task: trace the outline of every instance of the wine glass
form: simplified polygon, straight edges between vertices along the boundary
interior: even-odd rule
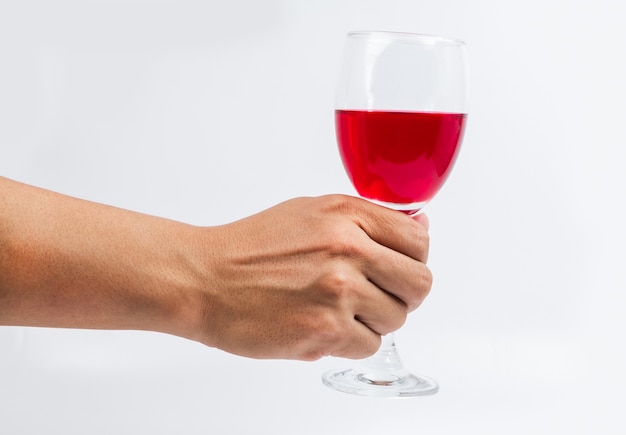
[[[406,33],[371,31],[356,31],[347,34],[336,95],[335,117],[337,141],[341,157],[348,176],[360,196],[374,202],[412,215],[418,213],[438,191],[450,173],[459,150],[466,120],[468,99],[466,50],[464,42],[439,36]],[[433,394],[438,391],[438,384],[433,379],[412,375],[402,366],[392,333],[383,337],[381,347],[375,355],[361,361],[359,367],[326,372],[322,377],[324,384],[336,390],[360,395],[380,397],[407,397]]]

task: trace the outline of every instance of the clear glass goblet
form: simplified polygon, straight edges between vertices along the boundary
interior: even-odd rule
[[[410,214],[416,214],[430,201],[446,180],[453,166],[461,144],[467,115],[468,95],[467,49],[462,41],[438,36],[395,32],[358,31],[348,33],[336,92],[335,121],[338,146],[346,172],[359,195],[375,203]],[[386,397],[407,397],[433,394],[438,391],[438,384],[430,378],[413,375],[405,369],[400,359],[392,333],[383,337],[381,347],[376,354],[359,362],[358,367],[326,372],[322,377],[324,384],[336,390],[365,396]]]

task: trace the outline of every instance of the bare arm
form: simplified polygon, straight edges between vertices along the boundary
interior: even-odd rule
[[[5,179],[0,177],[0,324],[61,327],[117,329],[153,329],[164,332],[184,333],[185,325],[181,320],[191,313],[187,304],[194,294],[188,290],[196,286],[198,277],[188,251],[189,240],[193,234],[192,226],[73,198]]]
[[[430,290],[431,274],[425,265],[429,241],[424,223],[355,198],[335,195],[291,200],[240,221],[217,227],[198,227],[77,199],[0,178],[0,324],[109,329],[138,329],[158,331],[189,338],[232,353],[260,358],[288,358],[310,360],[326,355],[360,358],[376,351],[381,335],[401,327],[408,313],[417,307]]]

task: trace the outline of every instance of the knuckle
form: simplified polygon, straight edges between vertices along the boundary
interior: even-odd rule
[[[354,359],[364,358],[372,355],[380,348],[381,337],[379,333],[366,332],[368,333],[359,332],[350,319],[346,316],[337,315],[337,313],[326,313],[319,316],[315,330],[311,330],[306,348],[300,352],[298,359],[309,361],[315,361],[326,356],[340,357]],[[403,323],[404,319],[402,316],[397,322],[398,328]]]
[[[407,306],[403,304],[396,304],[396,308],[388,315],[385,317],[384,321],[377,322],[375,330],[379,335],[385,335],[396,331],[402,327],[405,323],[407,318],[408,312]]]
[[[433,282],[433,275],[429,268],[424,265],[420,270],[415,281],[416,283],[416,289],[414,293],[414,297],[412,301],[407,304],[410,312],[418,308],[431,291]]]
[[[432,271],[427,267],[425,265],[422,269],[421,279],[421,283],[422,293],[425,296],[429,293],[432,287],[433,281],[433,276]]]
[[[351,275],[344,267],[334,266],[321,275],[318,284],[318,289],[323,293],[325,297],[336,305],[340,305],[345,301],[350,299],[355,290],[355,282]]]
[[[338,194],[329,194],[319,197],[319,198],[322,209],[329,212],[338,212],[342,213],[353,210],[354,206],[355,198],[346,195]]]
[[[400,311],[397,315],[393,316],[389,319],[389,329],[383,332],[383,335],[396,331],[402,327],[405,323],[407,318],[407,314],[408,314],[406,309]]]
[[[338,228],[329,235],[328,253],[333,257],[342,258],[353,258],[362,256],[363,250],[351,235],[349,231],[345,231],[340,228]]]
[[[298,360],[310,361],[314,361],[331,354],[332,352],[341,342],[345,334],[345,329],[340,317],[336,310],[322,309],[314,312],[307,316],[301,316],[298,323],[294,328],[297,332],[297,345],[294,346],[294,352]]]
[[[361,258],[367,255],[368,244],[363,232],[355,218],[350,218],[356,207],[355,198],[337,194],[320,197],[322,204],[323,216],[319,219],[322,223],[318,228],[317,239],[321,249],[326,252],[329,257],[334,258],[346,258],[350,259]]]
[[[331,345],[341,341],[345,332],[345,328],[339,316],[334,313],[329,312],[322,316],[321,320],[314,332],[317,341],[326,345]]]
[[[315,325],[309,332],[309,345],[307,350],[302,355],[304,360],[316,360],[324,356],[333,355],[336,348],[341,347],[341,343],[345,340],[346,334],[346,327],[337,315],[333,313],[327,312],[319,316]]]

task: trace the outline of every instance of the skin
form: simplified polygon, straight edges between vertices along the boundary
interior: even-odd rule
[[[103,329],[132,329],[157,331],[191,339],[234,354],[256,358],[315,360],[327,355],[359,359],[372,354],[379,348],[381,336],[398,329],[405,321],[408,313],[417,308],[431,289],[432,277],[426,265],[428,250],[428,219],[423,215],[413,218],[354,197],[338,195],[292,199],[250,217],[221,226],[201,227],[77,199],[0,177],[0,325],[12,325]]]

